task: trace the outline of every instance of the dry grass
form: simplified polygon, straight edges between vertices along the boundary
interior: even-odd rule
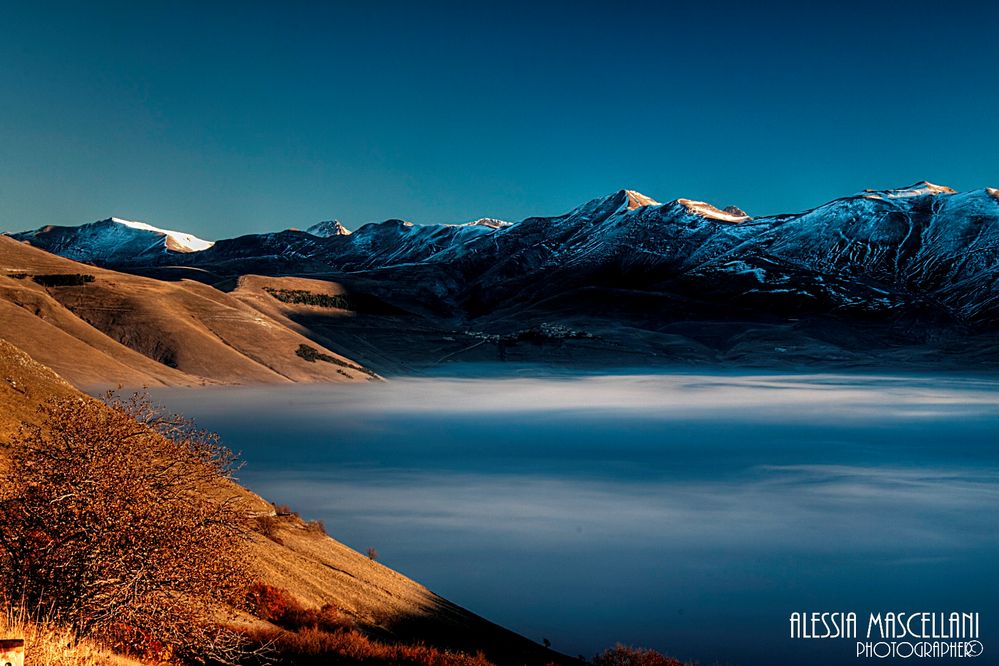
[[[350,619],[331,603],[319,608],[306,608],[286,591],[264,583],[256,583],[248,596],[248,604],[255,616],[274,624],[276,628],[251,630],[248,635],[251,646],[259,646],[279,662],[299,664],[385,664],[423,666],[493,666],[481,653],[473,656],[459,651],[445,650],[424,645],[388,644],[374,640],[357,628]]]
[[[35,361],[21,350],[0,338],[0,442],[5,441],[24,424],[37,423],[41,420],[36,408],[50,398],[80,395],[74,388],[51,370]],[[0,462],[0,470],[4,464]]]
[[[141,663],[124,659],[107,651],[88,641],[75,642],[70,632],[58,626],[48,618],[32,619],[20,612],[8,608],[0,611],[0,635],[8,637],[16,637],[25,639],[25,661],[32,666],[93,666],[113,664],[136,664]]]

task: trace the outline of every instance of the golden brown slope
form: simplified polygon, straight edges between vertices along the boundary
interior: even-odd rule
[[[15,346],[0,338],[0,442],[4,441],[15,432],[21,423],[36,423],[38,405],[51,398],[65,397],[79,393],[72,386],[49,368],[37,362]]]
[[[274,295],[298,293],[323,297],[343,297],[347,295],[346,289],[338,283],[308,278],[283,276],[279,277],[251,275],[243,275],[238,278],[235,289],[230,293],[236,298],[269,317],[281,322],[292,329],[305,334],[309,333],[308,328],[292,319],[293,315],[301,313],[318,313],[330,317],[350,317],[354,314],[349,310],[340,308],[291,302],[287,299],[282,301]]]
[[[194,281],[168,282],[114,272],[68,260],[0,235],[0,337],[11,341],[79,386],[136,385],[175,385],[353,381],[369,379],[371,374],[355,363],[316,344],[287,325],[214,288]],[[41,286],[31,276],[50,274],[92,274],[94,281],[72,286]],[[314,348],[321,359],[312,361],[296,353],[303,344]]]

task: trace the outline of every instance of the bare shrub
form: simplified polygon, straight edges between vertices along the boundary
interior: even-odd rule
[[[271,503],[275,511],[275,515],[278,517],[292,517],[297,518],[299,517],[299,513],[291,509],[289,505],[285,504],[281,504]]]
[[[368,558],[373,561],[377,560],[379,556],[378,551],[373,547],[369,547],[366,552]]]
[[[0,485],[0,593],[30,613],[48,612],[78,639],[90,635],[116,649],[155,657],[223,658],[239,639],[218,624],[212,610],[218,603],[242,602],[248,582],[244,574],[246,519],[228,480],[235,468],[235,459],[214,434],[199,430],[189,421],[154,409],[147,396],[137,394],[126,401],[109,394],[106,405],[93,399],[73,398],[52,401],[39,408],[44,426],[24,426],[5,448],[19,483]]]
[[[614,648],[610,648],[595,656],[592,663],[596,666],[686,666],[682,662],[674,658],[666,656],[654,650],[643,648],[639,648],[617,644]]]
[[[324,522],[320,520],[310,520],[305,523],[305,527],[308,532],[316,534],[327,535],[327,533]]]
[[[277,516],[265,515],[255,517],[256,531],[267,538],[279,544],[283,543],[279,536],[279,530],[280,520]]]

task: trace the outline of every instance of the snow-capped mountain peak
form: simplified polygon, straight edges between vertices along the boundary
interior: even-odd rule
[[[641,193],[634,190],[627,189],[623,191],[627,197],[627,210],[633,210],[647,206],[661,205],[659,202]]]
[[[592,219],[604,219],[610,216],[629,212],[648,206],[662,205],[650,197],[633,190],[622,189],[610,194],[589,201],[573,209],[560,218],[573,219],[579,218]]]
[[[214,242],[201,239],[189,233],[161,229],[140,221],[127,220],[122,218],[112,217],[110,221],[130,228],[160,234],[166,237],[166,247],[170,250],[177,252],[195,252],[205,250],[213,246]]]
[[[352,232],[345,227],[339,220],[322,221],[309,227],[306,232],[312,235],[326,238],[329,237],[350,235]]]

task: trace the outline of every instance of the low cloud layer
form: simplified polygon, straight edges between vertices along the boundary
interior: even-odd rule
[[[789,608],[880,608],[906,604],[999,611],[993,557],[999,545],[999,382],[973,378],[818,375],[685,375],[408,379],[361,386],[301,386],[190,391],[158,391],[155,396],[222,433],[229,445],[245,452],[243,479],[253,490],[325,521],[332,534],[361,551],[374,545],[385,561],[451,599],[530,636],[547,636],[564,649],[587,654],[620,640],[691,655],[716,655],[717,638],[701,632],[706,623],[728,622],[724,649],[742,656],[756,649],[771,658]]]

